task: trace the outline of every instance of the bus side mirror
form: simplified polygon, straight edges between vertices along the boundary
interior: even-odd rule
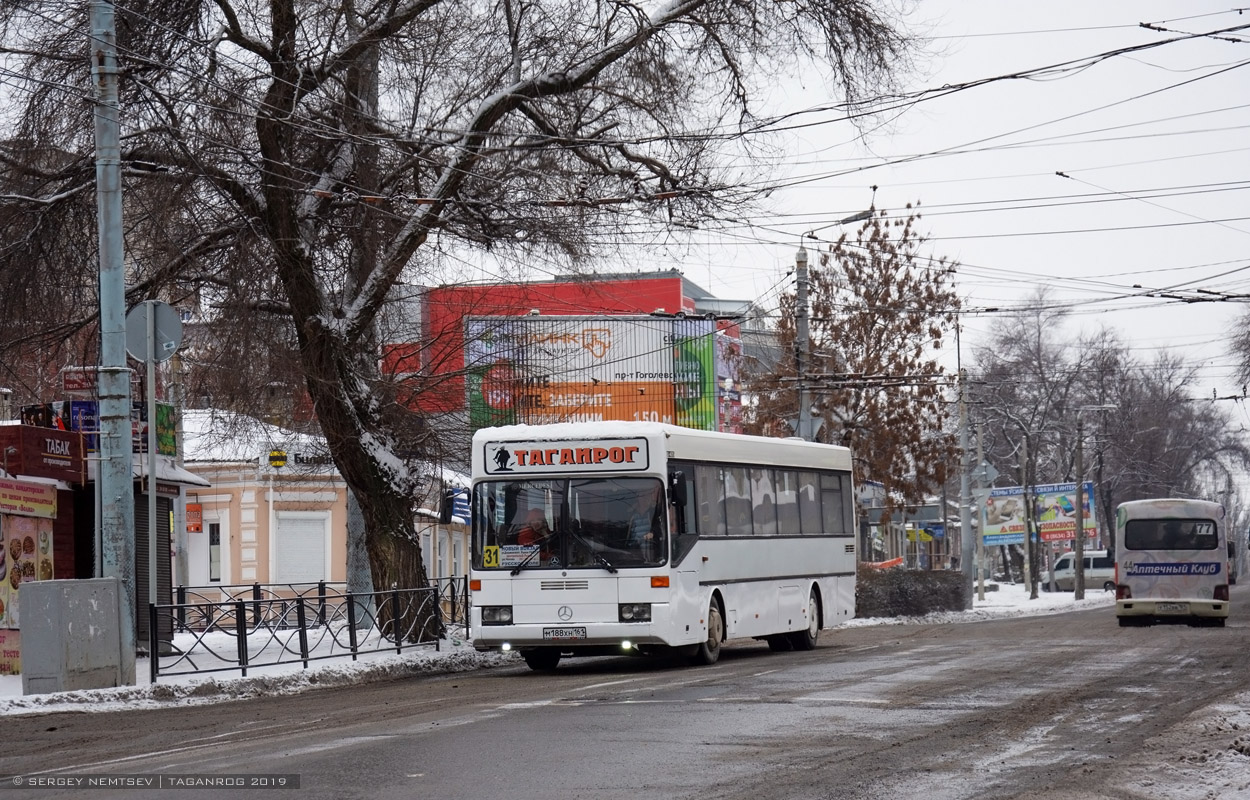
[[[687,486],[684,473],[680,471],[674,471],[669,473],[670,494],[669,492],[670,503],[674,506],[675,514],[675,519],[678,535],[689,533],[689,523],[686,517],[686,510],[688,497]]]
[[[439,510],[439,520],[440,524],[450,524],[452,521],[455,491],[451,490],[445,490],[442,495],[442,499]]]
[[[681,471],[674,471],[669,473],[670,493],[670,502],[680,508],[685,508],[687,501],[687,493],[685,477]]]

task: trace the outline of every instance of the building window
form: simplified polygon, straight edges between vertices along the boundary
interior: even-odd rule
[[[208,523],[208,578],[210,582],[221,582],[221,523]]]
[[[290,512],[278,512],[277,522],[273,545],[273,561],[270,572],[274,583],[313,583],[328,579],[327,568],[327,553],[329,533],[329,513],[304,513],[297,515]]]

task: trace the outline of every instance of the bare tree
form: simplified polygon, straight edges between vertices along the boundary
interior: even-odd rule
[[[878,86],[905,59],[909,44],[880,6],[870,0],[786,4],[767,0],[677,0],[641,5],[605,0],[516,0],[305,3],[294,0],[182,3],[135,0],[119,4],[127,238],[134,280],[129,297],[194,298],[214,315],[213,347],[245,372],[256,349],[297,353],[301,381],[341,473],[362,505],[375,587],[424,584],[410,506],[411,483],[387,420],[391,395],[379,388],[376,323],[396,281],[422,282],[437,274],[442,263],[479,249],[576,259],[609,246],[638,222],[689,224],[751,204],[756,196],[731,184],[725,150],[756,124],[755,103],[774,77],[799,60],[821,59],[849,101]],[[6,235],[0,270],[38,269],[90,287],[89,194],[94,176],[85,2],[62,1],[0,8],[0,39],[17,89],[6,94],[14,135],[0,147],[6,234],[33,226],[56,238],[68,224],[81,247],[44,251],[40,241]],[[85,300],[63,319],[61,329],[90,328],[92,304]],[[28,294],[5,295],[16,306]]]
[[[810,307],[811,355],[807,379],[814,387],[814,415],[824,424],[819,439],[855,449],[857,478],[882,482],[890,506],[899,495],[916,501],[941,486],[955,455],[954,437],[947,429],[949,376],[938,359],[938,349],[953,330],[960,301],[953,287],[954,264],[925,255],[925,239],[915,229],[921,215],[909,205],[906,213],[894,219],[884,210],[873,214],[853,235],[842,234],[811,271]],[[772,372],[753,378],[752,390],[760,397],[752,427],[757,433],[791,435],[788,422],[797,414],[795,296],[785,295],[776,334],[786,355]]]
[[[1250,453],[1229,412],[1210,399],[1193,396],[1197,368],[1172,355],[1159,354],[1149,361],[1138,360],[1112,329],[1073,336],[1065,333],[1066,314],[1056,307],[1045,290],[1032,296],[1020,313],[1005,318],[996,336],[978,352],[973,404],[985,421],[987,459],[1002,466],[1016,462],[1020,439],[1028,433],[1032,474],[1042,483],[1074,480],[1075,420],[1083,405],[1115,406],[1099,412],[1086,426],[1088,460],[1098,493],[1097,502],[1104,530],[1109,532],[1117,504],[1128,500],[1168,496],[1214,497],[1224,491],[1228,475],[1250,463]]]

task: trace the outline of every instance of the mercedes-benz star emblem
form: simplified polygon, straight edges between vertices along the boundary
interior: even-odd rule
[[[558,610],[557,614],[561,621],[570,621],[573,615],[573,610],[568,606],[561,606]]]

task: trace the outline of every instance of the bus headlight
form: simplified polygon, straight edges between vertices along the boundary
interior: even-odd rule
[[[513,612],[511,606],[483,606],[481,609],[483,625],[502,625],[511,624],[513,620]]]
[[[652,620],[651,608],[651,604],[647,603],[633,603],[619,605],[619,620],[622,622],[648,622]]]

